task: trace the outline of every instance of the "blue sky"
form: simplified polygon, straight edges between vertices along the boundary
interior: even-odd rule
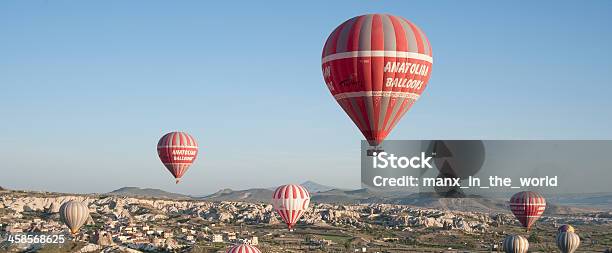
[[[285,183],[309,180],[342,187],[359,187],[359,141],[362,136],[332,98],[324,84],[320,69],[321,50],[328,34],[343,21],[359,14],[381,12],[403,16],[420,26],[431,40],[434,56],[432,77],[423,96],[387,138],[396,139],[612,139],[612,73],[612,29],[611,1],[468,1],[305,1],[301,2],[165,1],[0,1],[0,131],[1,187],[68,192],[105,192],[124,186],[150,187],[191,194],[206,194],[224,188],[267,187]],[[201,156],[178,186],[158,160],[155,148],[158,138],[174,129],[192,133],[200,142]]]

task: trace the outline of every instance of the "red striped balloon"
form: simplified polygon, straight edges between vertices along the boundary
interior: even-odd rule
[[[323,49],[322,58],[322,69],[324,78],[328,88],[336,100],[360,130],[364,136],[373,147],[379,145],[423,92],[429,80],[433,61],[430,43],[422,30],[409,21],[402,17],[385,14],[367,14],[349,19],[336,28],[329,36]]]
[[[232,247],[227,250],[226,253],[261,253],[261,251],[257,248],[254,246],[247,244],[240,244]]]
[[[530,230],[531,227],[543,213],[545,210],[546,205],[546,201],[543,196],[536,192],[527,191],[523,191],[515,194],[511,197],[510,202],[510,208],[512,212],[523,226]]]
[[[287,225],[289,230],[291,230],[299,219],[308,208],[310,200],[310,193],[301,185],[290,184],[278,187],[273,194],[272,199],[272,204],[275,209],[282,219]]]
[[[158,142],[157,149],[159,157],[165,166],[175,178],[177,184],[192,163],[193,163],[197,156],[198,152],[198,145],[194,138],[190,135],[184,132],[170,132],[163,136]]]

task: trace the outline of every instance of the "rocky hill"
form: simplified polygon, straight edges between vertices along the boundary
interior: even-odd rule
[[[256,189],[252,189],[235,191],[231,189],[223,189],[217,192],[207,196],[199,198],[203,200],[214,201],[232,201],[255,202],[269,202],[274,190],[257,188]]]
[[[548,197],[549,200],[564,204],[565,205],[586,207],[597,208],[612,209],[612,193],[583,193],[581,194],[567,194],[555,196]]]
[[[324,185],[311,181],[307,181],[299,185],[304,187],[311,193],[323,192],[335,189],[335,188],[330,186]]]
[[[379,192],[367,189],[349,190],[336,189],[310,181],[301,184],[312,193],[312,203],[345,204],[392,204],[405,205],[442,210],[473,211],[488,212],[509,212],[507,205],[508,197],[502,196],[487,198],[474,197],[460,198],[440,198],[434,193]],[[163,191],[156,189],[144,189],[133,187],[125,187],[109,193],[106,195],[133,196],[156,198],[179,199],[187,199],[213,201],[235,201],[257,203],[268,203],[275,188],[258,188],[242,190],[222,189],[215,193],[202,197],[195,197]],[[573,194],[553,196],[547,196],[548,204],[546,212],[549,215],[558,214],[562,215],[576,213],[588,213],[597,210],[612,210],[612,194],[607,193],[599,194]]]
[[[120,196],[137,197],[163,198],[170,199],[189,199],[192,197],[176,193],[167,192],[162,190],[149,188],[127,187],[122,188],[118,189],[105,194],[106,195]]]
[[[261,188],[257,188],[244,190],[233,190],[228,188],[220,190],[210,195],[199,198],[198,199],[213,201],[233,201],[256,202],[269,202],[272,195],[276,187],[275,187],[265,189]],[[332,187],[324,185],[311,181],[307,181],[299,185],[301,185],[306,188],[311,194],[315,195],[321,192],[329,191],[335,189]]]

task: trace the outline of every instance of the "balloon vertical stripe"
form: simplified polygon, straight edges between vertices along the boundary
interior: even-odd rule
[[[225,252],[229,253],[261,253],[261,251],[259,249],[252,245],[246,244],[238,244],[240,245],[236,245],[230,248]]]

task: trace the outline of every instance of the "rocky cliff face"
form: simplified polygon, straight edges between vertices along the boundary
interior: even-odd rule
[[[112,239],[112,235],[111,234],[104,231],[101,231],[99,230],[95,232],[90,241],[92,243],[102,246],[110,246],[114,244]]]
[[[88,206],[91,213],[109,219],[123,219],[141,221],[163,221],[172,216],[181,215],[217,222],[237,224],[276,224],[282,222],[271,205],[266,203],[234,202],[227,201],[215,202],[188,200],[144,199],[133,197],[105,196],[74,196],[70,195],[49,197],[5,194],[0,197],[0,208],[8,209],[8,214],[17,217],[23,216],[22,212],[45,212],[56,216],[60,206],[67,201],[75,200],[83,202]],[[416,229],[433,227],[451,230],[460,230],[470,233],[484,233],[492,226],[517,223],[516,219],[510,214],[506,213],[457,211],[416,207],[412,206],[391,204],[347,204],[343,205],[320,203],[313,203],[303,216],[300,223],[305,224],[361,228],[376,225],[381,225],[386,227]],[[543,217],[544,221],[553,218]]]
[[[171,215],[187,215],[204,219],[214,222],[256,224],[276,224],[281,222],[270,204],[241,202],[220,202],[140,199],[132,197],[119,197],[115,196],[101,197],[78,196],[38,197],[17,197],[3,196],[0,200],[0,207],[10,210],[16,214],[32,211],[37,212],[57,213],[61,205],[68,201],[75,200],[83,202],[89,207],[91,213],[95,213],[118,219],[123,219],[144,221],[165,220]],[[390,226],[415,227],[437,227],[451,229],[459,229],[470,232],[483,231],[494,222],[511,222],[500,216],[496,216],[496,221],[484,214],[477,214],[466,212],[456,212],[417,208],[399,205],[378,204],[343,205],[323,204],[313,204],[311,208],[304,214],[302,222],[308,224],[326,224],[338,226],[365,227],[370,221],[379,220],[384,221],[383,225]]]

